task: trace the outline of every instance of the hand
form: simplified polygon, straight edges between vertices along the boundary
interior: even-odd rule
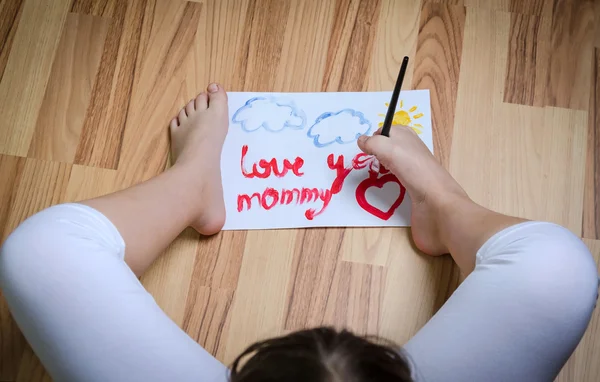
[[[372,137],[362,136],[358,139],[358,146],[363,152],[375,156],[381,164],[393,172],[407,189],[413,202],[420,202],[428,192],[434,191],[435,187],[441,185],[437,180],[448,182],[449,174],[440,165],[424,143],[410,127],[396,125],[391,128],[389,137],[382,136],[380,128]],[[451,184],[455,184],[452,180]]]

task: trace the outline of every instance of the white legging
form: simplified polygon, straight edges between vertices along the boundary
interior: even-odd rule
[[[178,381],[227,381],[227,368],[214,358],[171,321],[146,291],[124,261],[125,244],[115,226],[100,212],[81,204],[65,204],[52,207],[29,218],[8,238],[0,252],[0,285],[16,321],[37,355],[56,381]],[[595,264],[586,246],[566,229],[550,223],[528,222],[507,228],[490,238],[478,252],[475,269],[436,314],[403,348],[411,359],[415,381],[552,381],[582,337],[590,318],[597,296],[598,279]]]

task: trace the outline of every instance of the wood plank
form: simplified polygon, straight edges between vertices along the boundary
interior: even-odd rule
[[[285,24],[282,22],[273,22],[273,20],[287,20],[290,9],[290,1],[268,0],[257,0],[252,5],[256,8],[252,11],[253,15],[252,19],[247,19],[247,22],[251,22],[250,27],[251,31],[247,54],[244,84],[245,89],[253,91],[273,91],[274,87],[276,69],[280,63],[281,54],[283,47],[283,39],[285,32]]]
[[[115,10],[115,16],[112,20],[108,30],[100,65],[82,130],[81,137],[76,153],[75,163],[90,166],[117,169],[125,124],[129,107],[139,43],[146,4],[147,0],[133,0],[127,2],[119,1]]]
[[[9,55],[11,51],[15,33],[21,17],[23,6],[23,0],[1,0],[0,3],[0,23],[0,81],[1,81],[5,70]]]
[[[288,295],[288,302],[286,306],[284,328],[286,330],[297,330],[321,324],[323,319],[328,297],[330,295],[333,279],[339,260],[341,241],[344,229],[335,228],[333,229],[316,229],[298,232],[296,239],[297,244],[293,251],[293,263],[290,273],[287,287]]]
[[[379,326],[378,335],[393,341],[398,344],[403,344],[410,338],[427,322],[453,291],[458,283],[457,276],[452,266],[452,260],[448,257],[433,257],[420,254],[411,240],[410,229],[401,229],[393,237],[392,247],[394,251],[389,257],[386,266],[386,274],[381,303],[382,308],[379,314]]]
[[[52,380],[39,359],[35,354],[29,345],[27,344],[24,351],[20,363],[19,372],[15,382],[52,382]]]
[[[322,91],[357,91],[366,90],[368,83],[366,75],[369,71],[371,53],[374,48],[374,40],[377,33],[377,28],[380,9],[380,1],[352,0],[337,0],[335,6],[331,36],[328,49],[322,85]]]
[[[230,232],[222,232],[217,235],[209,237],[201,237],[198,248],[196,260],[194,266],[193,283],[199,286],[206,286],[215,289],[226,289],[235,290],[238,280],[241,265],[246,234],[241,231],[234,231]]]
[[[581,341],[555,380],[555,382],[569,382],[573,381],[582,382],[596,382],[600,373],[600,365],[597,361],[600,356],[600,320],[600,310],[596,308],[593,312],[591,320],[585,333]],[[600,263],[600,241],[596,240],[588,240],[584,239],[597,264]],[[600,273],[600,266],[598,270]]]
[[[589,85],[591,81],[591,73],[589,69],[592,64],[594,22],[593,3],[588,0],[557,0],[554,6],[551,29],[552,35],[545,99],[545,105],[582,110],[587,110],[589,103]]]
[[[245,76],[251,25],[255,7],[255,0],[209,0],[204,2],[199,21],[199,26],[194,45],[193,54],[187,61],[185,71],[185,84],[186,88],[177,107],[181,107],[189,100],[205,89],[210,82],[218,82],[228,91],[242,91]]]
[[[35,159],[27,159],[23,167],[22,174],[19,178],[19,182],[15,184],[15,196],[8,215],[7,221],[5,225],[3,238],[5,238],[23,221],[28,217],[52,205],[58,204],[64,200],[67,186],[71,170],[71,165],[63,163],[43,161]]]
[[[583,237],[591,239],[600,239],[600,48],[594,48],[594,64],[592,67],[592,79],[590,95],[590,102],[588,114],[588,129],[587,148],[586,175],[584,189],[583,222]]]
[[[395,252],[395,248],[392,248],[393,236],[398,234],[399,229],[391,228],[357,228],[349,227],[344,229],[344,232],[340,249],[341,255],[341,259],[345,261],[359,263],[383,266],[387,264],[389,255]]]
[[[595,3],[594,1],[594,12],[595,18],[594,25],[596,25],[596,29],[594,32],[594,45],[596,48],[600,48],[600,1],[596,1]]]
[[[136,67],[136,74],[131,96],[129,112],[122,140],[122,146],[119,161],[120,166],[117,183],[123,188],[153,177],[164,170],[169,150],[168,124],[178,109],[184,105],[177,105],[182,86],[186,56],[191,52],[198,25],[202,4],[186,2],[177,4],[167,0],[158,0],[155,5],[147,8],[140,46],[140,53]]]
[[[344,61],[347,56],[347,51],[352,31],[352,25],[354,24],[360,3],[360,0],[353,0],[341,1],[335,1],[335,6],[326,59],[326,66],[321,87],[322,91],[330,91],[329,83],[333,84],[333,89],[337,88],[340,81]]]
[[[552,16],[553,6],[553,0],[529,0],[525,1],[521,0],[464,0],[464,5],[468,7],[480,8],[499,11],[509,12],[524,15],[528,15],[550,17]]]
[[[333,18],[335,9],[335,1],[323,2],[316,0],[291,1],[284,35],[280,63],[275,79],[274,88],[284,92],[317,92],[321,90],[322,80],[324,75],[328,49],[332,31]]]
[[[543,137],[541,143],[542,170],[538,195],[544,195],[545,205],[543,203],[541,211],[531,212],[531,216],[539,220],[548,220],[564,226],[581,237],[583,213],[582,209],[584,192],[588,119],[587,112],[554,108],[544,108]],[[541,129],[539,123],[531,125],[532,129]]]
[[[2,179],[0,186],[0,232],[3,232],[13,203],[16,196],[16,186],[20,180],[25,162],[25,158],[3,155],[0,154],[0,179]]]
[[[0,291],[0,380],[15,380],[18,372],[19,361],[23,350],[24,340],[9,312],[7,304]],[[22,175],[25,162],[25,158],[4,155],[0,155],[0,178],[2,181],[0,184],[0,233],[3,231],[16,196],[16,185],[20,183],[20,179]],[[4,242],[3,238],[0,243]]]
[[[0,134],[0,153],[21,156],[26,156],[35,127],[36,120],[40,109],[55,53],[58,45],[71,0],[59,0],[52,2],[41,0],[32,0],[24,2],[21,18],[14,36],[13,44],[0,85],[0,117],[2,134]]]
[[[71,8],[71,12],[81,14],[86,14],[95,16],[108,17],[115,17],[114,13],[118,8],[116,4],[122,0],[74,0]]]
[[[511,19],[507,71],[504,92],[504,102],[534,106],[544,106],[548,64],[550,52],[551,18],[516,14],[511,14]]]
[[[178,238],[172,242],[162,255],[161,254],[141,278],[142,283],[146,289],[154,298],[157,303],[165,312],[177,325],[182,326],[186,309],[186,302],[192,281],[192,277],[199,239],[199,234],[190,227],[180,234]]]
[[[203,286],[196,290],[196,295],[188,295],[188,302],[192,302],[192,305],[188,305],[188,309],[182,327],[187,333],[210,353],[218,359],[224,359],[230,319],[231,319],[230,311],[234,296],[234,291],[226,289],[213,289]]]
[[[435,4],[425,4],[421,11],[417,50],[415,57],[415,71],[413,79],[413,89],[430,89],[434,151],[436,157],[445,168],[449,168],[450,154],[459,77],[465,17],[465,7],[460,7]]]
[[[0,242],[4,241],[8,235],[26,218],[41,210],[58,203],[64,198],[65,191],[70,172],[70,165],[62,163],[41,161],[34,159],[27,159],[23,165],[17,164],[20,172],[15,179],[12,200]],[[0,332],[2,336],[0,371],[0,376],[8,380],[15,379],[25,344],[25,340],[8,312],[4,299],[0,299]]]
[[[570,229],[577,235],[581,234],[585,148],[587,133],[587,113],[582,111],[552,108],[539,108],[503,103],[504,78],[508,52],[507,43],[510,21],[510,14],[476,9],[468,9],[461,68],[450,170],[453,175],[476,202],[500,212],[532,219],[553,221]]]
[[[116,179],[116,170],[94,168],[85,166],[73,165],[63,200],[60,202],[75,202],[93,198],[108,194],[119,190],[115,187]]]
[[[411,0],[381,0],[379,20],[374,44],[367,88],[362,90],[376,91],[393,90],[403,57],[407,55],[411,58],[408,66],[403,85],[403,89],[409,89],[413,81],[413,75],[415,62],[414,58],[416,53],[419,28],[420,2]]]
[[[309,322],[309,327],[320,326],[333,326],[339,328],[345,328],[359,335],[377,335],[379,331],[379,321],[382,308],[382,300],[385,276],[385,267],[383,267],[342,261],[337,263],[329,293],[323,293],[327,298],[322,320],[318,322]]]
[[[246,242],[238,284],[230,313],[231,317],[224,356],[221,360],[227,365],[246,347],[257,340],[275,336],[282,333],[285,310],[288,295],[286,290],[292,265],[292,261],[297,238],[295,230],[280,230],[275,233],[271,231],[260,231],[249,233]]]
[[[108,25],[107,19],[100,17],[70,13],[67,18],[65,27],[59,45],[46,91],[37,122],[35,131],[29,148],[28,157],[72,163],[74,159],[87,110],[104,46]]]

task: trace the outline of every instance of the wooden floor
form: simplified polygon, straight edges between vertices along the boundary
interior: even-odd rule
[[[362,91],[391,90],[403,55],[412,57],[404,88],[430,89],[436,155],[477,202],[502,212],[560,223],[584,238],[598,261],[600,251],[600,0],[198,0],[0,0],[0,236],[4,239],[23,219],[52,204],[79,200],[121,189],[156,175],[166,167],[168,147],[167,123],[179,108],[214,79],[233,91]],[[450,259],[422,257],[411,245],[409,229],[334,229],[227,232],[206,239],[187,229],[141,280],[159,304],[186,332],[225,363],[252,341],[309,326],[332,324],[405,342],[429,319],[456,287],[460,278]],[[5,302],[0,296],[0,381],[44,381],[50,379],[11,319]],[[600,381],[600,314],[598,309],[584,339],[558,379],[562,381]]]

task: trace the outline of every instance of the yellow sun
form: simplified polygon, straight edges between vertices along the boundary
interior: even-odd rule
[[[411,127],[417,134],[421,134],[423,130],[423,125],[416,123],[412,122],[424,116],[423,113],[414,114],[417,110],[417,106],[413,106],[407,111],[403,110],[403,100],[399,101],[400,110],[396,111],[392,121],[392,125],[402,125]],[[379,122],[379,127],[383,127],[383,122]],[[385,117],[385,114],[377,114],[380,116]],[[385,106],[388,107],[390,103],[385,103]]]

